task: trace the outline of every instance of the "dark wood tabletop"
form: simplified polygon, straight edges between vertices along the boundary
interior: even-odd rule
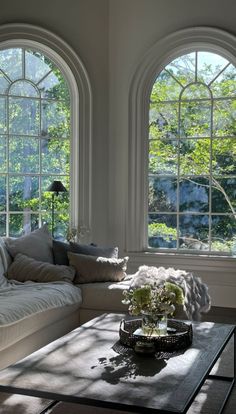
[[[97,406],[108,407],[133,412],[159,412],[184,413],[190,405],[199,389],[216,361],[235,330],[235,325],[218,324],[209,322],[199,323],[193,323],[193,343],[189,348],[166,359],[158,359],[153,356],[141,356],[119,344],[119,326],[123,315],[111,314],[105,314],[89,322],[4,370],[0,371],[0,391],[4,392],[17,393],[63,401],[82,403]]]

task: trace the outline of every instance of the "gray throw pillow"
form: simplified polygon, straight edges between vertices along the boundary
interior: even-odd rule
[[[40,261],[46,262],[53,263],[52,238],[46,224],[44,226],[34,231],[29,234],[16,239],[10,238],[5,238],[5,243],[8,251],[13,258],[19,253],[26,255]]]
[[[68,252],[70,247],[69,243],[61,242],[62,241],[53,240],[53,249],[54,263],[58,265],[64,265],[68,266],[69,264],[67,253]]]
[[[92,256],[79,254],[68,252],[69,264],[76,269],[76,275],[73,283],[85,283],[96,282],[115,281],[113,282],[121,281],[126,276],[125,272],[127,268],[128,257],[118,259],[114,258],[109,258]]]
[[[84,255],[107,257],[108,258],[118,258],[118,247],[99,247],[92,245],[85,245],[77,243],[72,243],[71,241],[70,246],[70,251],[76,253]]]
[[[72,282],[75,276],[75,269],[71,267],[65,266],[56,265],[49,263],[38,261],[34,259],[19,253],[15,257],[14,261],[12,263],[9,267],[7,273],[7,278],[16,280],[20,282],[30,281],[39,282],[48,282],[61,281]]]
[[[69,264],[68,256],[67,253],[70,252],[86,255],[106,257],[109,258],[118,258],[118,247],[99,247],[92,245],[87,245],[76,243],[66,243],[59,241],[53,240],[53,244],[54,264],[67,265]]]

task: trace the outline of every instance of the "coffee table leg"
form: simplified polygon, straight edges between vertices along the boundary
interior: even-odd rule
[[[48,411],[50,409],[57,405],[59,402],[60,401],[52,401],[44,410],[39,413],[40,414],[46,414]]]
[[[221,414],[225,408],[232,390],[235,384],[236,376],[236,327],[234,330],[233,336],[232,336],[234,340],[234,345],[233,349],[234,355],[233,372],[233,376],[232,378],[228,377],[222,377],[222,380],[225,381],[229,381],[230,383],[229,387],[223,402],[221,407],[219,411],[219,414]],[[220,379],[220,378],[221,377],[217,378]]]

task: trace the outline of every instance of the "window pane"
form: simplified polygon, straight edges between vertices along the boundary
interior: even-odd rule
[[[213,124],[213,134],[216,136],[235,136],[236,134],[236,101],[235,99],[229,100],[220,101],[216,100],[214,101]]]
[[[184,249],[203,250],[208,250],[209,232],[209,217],[206,215],[180,215],[180,248]]]
[[[14,48],[10,49],[0,50],[0,67],[1,69],[12,81],[17,79],[22,78],[22,49],[18,48]]]
[[[42,173],[58,174],[69,173],[69,164],[70,144],[69,140],[61,139],[62,140],[56,139],[42,139]]]
[[[0,94],[6,94],[7,90],[9,86],[9,82],[6,78],[1,72],[0,74]]]
[[[176,211],[177,207],[176,201],[177,195],[176,191],[177,185],[176,179],[164,177],[149,177],[149,212],[161,211],[166,212],[172,211]]]
[[[180,124],[181,122],[180,131],[180,137],[200,137],[209,136],[211,132],[211,101],[200,102],[196,101],[192,101],[190,102],[181,102]]]
[[[185,85],[189,83],[189,82],[193,82],[195,78],[195,62],[196,64],[195,56],[196,56],[195,52],[194,52],[182,56],[177,58],[170,63],[170,64],[166,66],[166,70],[167,70],[183,85]]]
[[[9,94],[13,96],[13,95],[16,96],[35,97],[39,97],[37,96],[39,95],[36,88],[30,83],[26,81],[18,81],[13,84],[9,91]]]
[[[236,177],[234,178],[214,178],[213,176],[212,181],[213,179],[212,186],[212,211],[217,213],[221,212],[225,213],[228,212],[232,212],[232,209],[236,209]]]
[[[6,236],[6,214],[0,214],[0,236],[2,237]]]
[[[61,137],[68,137],[69,135],[70,128],[69,121],[70,123],[69,117],[69,113],[68,108],[66,108],[64,103],[58,102],[47,101],[43,101],[42,106],[42,136]]]
[[[235,242],[236,232],[236,221],[233,215],[226,216],[214,215],[212,218],[212,248],[211,246],[212,251],[216,251],[231,252]]]
[[[209,181],[203,178],[199,178],[193,179],[185,179],[179,183],[180,191],[179,197],[180,201],[179,203],[181,212],[189,211],[200,212],[209,212]]]
[[[232,138],[230,139],[214,139],[212,142],[212,168],[213,174],[236,175],[236,139]]]
[[[0,133],[6,133],[7,131],[7,127],[6,106],[6,99],[1,97],[0,98]]]
[[[17,137],[9,137],[9,171],[17,173],[39,173],[39,142],[37,138]]]
[[[148,235],[149,238],[148,241],[150,247],[159,248],[176,248],[177,246],[177,216],[174,214],[167,215],[161,214],[149,214]]]
[[[2,173],[6,172],[6,166],[7,168],[6,161],[7,161],[6,156],[6,138],[4,136],[0,136],[0,173]]]
[[[39,101],[26,98],[9,98],[9,123],[10,133],[14,134],[33,135],[39,135]]]
[[[176,138],[178,135],[178,104],[158,104],[158,105],[151,107],[149,117],[150,133],[149,137],[154,139],[161,138]]]
[[[54,216],[54,238],[58,240],[65,240],[67,235],[69,224],[69,214],[67,209],[67,212],[56,212]],[[52,217],[51,212],[45,212],[42,216],[42,221],[43,223],[47,223],[49,230],[52,231]]]
[[[69,176],[42,176],[41,182],[42,190],[42,209],[45,210],[51,210],[52,202],[51,204],[52,198],[52,193],[47,191],[48,188],[54,180],[56,180],[61,181],[65,188],[66,188],[67,192],[59,193],[59,195],[54,197],[55,203],[55,212],[56,210],[65,211],[69,211],[69,195],[70,187]]]
[[[31,79],[34,83],[38,83],[51,69],[51,62],[49,65],[49,59],[39,52],[37,51],[35,51],[29,50],[25,52],[25,66],[26,78]]]
[[[181,98],[183,100],[187,100],[206,99],[210,99],[211,97],[209,89],[204,85],[197,83],[195,84],[190,84],[184,91]]]
[[[66,239],[69,223],[69,216],[68,211],[66,212],[59,212],[56,214],[55,215],[55,219],[54,236],[57,240],[62,239],[60,240]]]
[[[180,140],[180,150],[179,167],[179,171],[180,175],[205,175],[203,174],[209,175],[210,171],[210,139],[186,139],[184,140]]]
[[[218,76],[211,86],[211,90],[212,92],[214,97],[224,97],[235,96],[236,86],[236,68],[231,64],[224,70],[222,74]]]
[[[154,83],[151,95],[151,104],[156,104],[161,101],[176,100],[180,99],[179,98],[179,94],[181,93],[182,89],[181,85],[174,78],[168,71],[164,70],[159,74],[159,75]]]
[[[39,207],[39,181],[38,177],[27,176],[23,177],[19,176],[9,176],[9,195],[10,211],[22,211],[26,209],[31,210],[37,210]]]
[[[35,230],[39,227],[39,220],[38,215],[34,214],[29,214],[31,213],[27,212],[23,214],[10,214],[9,223],[9,236],[12,237],[19,237],[23,235],[27,234]]]
[[[51,210],[49,210],[42,213],[42,224],[47,224],[49,231],[52,232],[52,215]]]
[[[6,176],[0,176],[0,211],[6,211]]]
[[[154,140],[149,142],[149,173],[170,174],[177,174],[178,160],[178,142],[175,140]]]
[[[39,88],[41,92],[41,96],[44,98],[57,99],[61,100],[63,99],[66,103],[68,105],[70,100],[70,96],[69,91],[67,84],[65,80],[58,69],[53,69],[53,71],[44,78],[38,85]]]
[[[202,52],[202,51],[197,54],[198,59],[197,66],[198,71],[197,69],[198,80],[204,83],[209,84],[220,72],[228,63],[228,61],[223,57],[217,54],[209,52]]]

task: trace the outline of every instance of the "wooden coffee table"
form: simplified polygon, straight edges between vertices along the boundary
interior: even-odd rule
[[[23,394],[56,400],[110,408],[131,412],[160,413],[186,413],[205,380],[210,377],[218,380],[218,376],[208,376],[229,340],[235,333],[235,326],[205,322],[193,324],[193,345],[178,355],[174,355],[167,359],[160,359],[135,354],[133,350],[121,346],[119,342],[119,325],[123,315],[111,314],[105,314],[89,322],[4,370],[0,371],[0,391],[5,392]],[[235,359],[232,354],[234,369],[232,377],[220,377],[222,381],[227,381],[229,385],[227,395],[222,403],[221,412],[229,396],[235,381]]]

